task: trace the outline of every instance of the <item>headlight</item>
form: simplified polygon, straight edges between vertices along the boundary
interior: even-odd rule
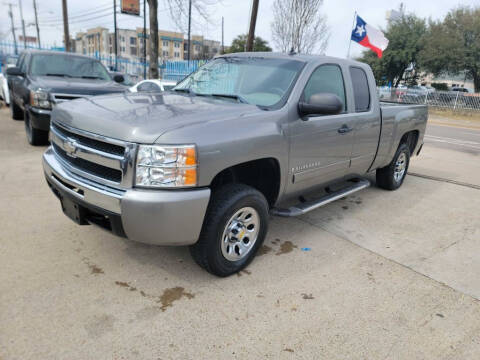
[[[189,187],[197,185],[197,157],[196,150],[194,145],[177,146],[140,145],[137,153],[136,172],[136,179],[135,183],[137,186],[152,187]]]
[[[30,91],[30,105],[31,105],[38,108],[50,109],[51,108],[51,104],[49,100],[49,96],[48,93],[42,90],[38,90],[34,91]]]

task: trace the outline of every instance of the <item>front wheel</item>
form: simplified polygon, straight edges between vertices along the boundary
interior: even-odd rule
[[[251,262],[260,246],[262,245],[268,229],[268,204],[263,194],[251,187],[241,184],[229,184],[213,193],[205,218],[201,233],[198,242],[190,247],[190,251],[193,258],[198,264],[212,274],[223,277],[228,276],[241,270]]]
[[[27,137],[29,144],[36,146],[44,145],[48,144],[48,131],[46,131],[39,129],[34,128],[31,122],[30,116],[28,112],[29,111],[25,111],[24,116],[24,121],[25,129]]]
[[[376,171],[376,182],[379,187],[384,189],[391,190],[395,190],[399,188],[402,184],[406,176],[408,170],[410,158],[410,150],[407,144],[404,143],[399,146],[391,163],[387,166]]]

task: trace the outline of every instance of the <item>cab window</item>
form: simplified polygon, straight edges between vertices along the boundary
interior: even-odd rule
[[[304,100],[308,102],[311,96],[318,93],[330,93],[338,96],[343,104],[342,111],[340,112],[345,112],[346,108],[346,99],[344,81],[342,72],[339,66],[332,64],[326,64],[318,67],[312,74],[305,87],[303,95]]]
[[[354,67],[350,67],[350,74],[352,81],[353,90],[355,102],[355,112],[364,112],[370,110],[370,93],[367,76],[364,70],[360,68]]]

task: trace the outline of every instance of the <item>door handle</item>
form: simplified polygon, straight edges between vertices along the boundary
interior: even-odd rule
[[[338,133],[343,134],[347,133],[353,130],[353,129],[349,127],[345,124],[343,125],[342,126],[342,127],[338,129]]]

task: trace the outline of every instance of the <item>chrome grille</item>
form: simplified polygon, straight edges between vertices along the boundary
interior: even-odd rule
[[[87,95],[77,94],[70,94],[56,93],[52,94],[52,95],[54,103],[58,104],[62,102],[73,100],[75,99],[87,97]]]
[[[57,157],[68,171],[75,175],[83,177],[105,185],[117,188],[128,188],[132,186],[134,169],[133,168],[136,149],[136,144],[125,142],[76,129],[52,121],[50,131],[52,147]]]

